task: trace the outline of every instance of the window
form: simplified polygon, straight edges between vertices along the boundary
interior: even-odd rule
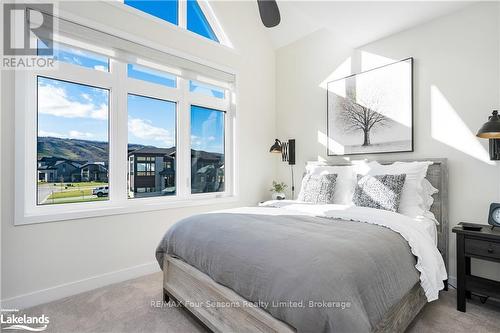
[[[221,30],[211,10],[207,1],[187,0],[183,6],[180,6],[178,0],[137,0],[133,1],[125,0],[123,4],[173,24],[178,25],[192,32],[218,43],[222,40],[217,35],[222,35]],[[226,41],[224,44],[228,44]],[[179,19],[181,16],[182,20]]]
[[[81,40],[75,38],[78,32],[75,27],[75,36],[69,37],[55,35],[57,66],[51,69],[34,69],[16,72],[16,171],[16,224],[22,224],[187,206],[229,201],[234,200],[233,162],[234,104],[233,76],[227,69],[221,70],[172,55],[152,52],[150,48],[110,35],[99,35],[94,40],[99,41],[109,38],[105,44],[89,45],[86,37],[96,31],[83,30]]]
[[[217,87],[212,85],[191,80],[190,83],[190,92],[202,94],[213,97],[221,99],[224,99],[225,95],[225,91],[223,88]]]
[[[205,16],[197,1],[195,0],[187,0],[187,28],[188,30],[198,34],[219,43],[219,41],[217,37],[212,29]]]
[[[167,163],[175,166],[176,142],[176,102],[129,94],[128,99],[128,123],[129,159],[135,157],[135,167],[130,167],[136,174],[129,174],[128,198],[141,197],[139,188],[149,187],[155,190],[147,191],[149,196],[175,195],[176,191],[175,176],[175,168],[168,169],[164,167]]]
[[[39,76],[37,80],[37,113],[38,117],[37,150],[38,170],[37,205],[69,203],[102,200],[107,200],[105,196],[99,197],[93,193],[93,187],[107,185],[108,181],[109,152],[108,133],[109,91],[105,89]]]
[[[129,1],[131,0],[126,0],[123,2],[127,5],[149,14],[171,23],[177,25],[178,23],[178,0],[137,0]]]
[[[225,163],[224,152],[224,112],[199,106],[191,106],[191,193],[224,192],[224,167]]]
[[[107,57],[93,52],[84,50],[74,47],[68,46],[62,43],[55,42],[53,45],[54,60],[58,61],[63,62],[106,72],[110,71],[109,70],[109,61]],[[38,43],[39,55],[43,54],[42,50],[46,48],[46,46],[43,42],[39,41]]]
[[[166,73],[156,70],[152,69],[142,66],[132,64],[128,64],[127,69],[128,67],[128,77],[153,83],[163,85],[167,87],[175,88],[177,85],[176,78],[174,75]]]

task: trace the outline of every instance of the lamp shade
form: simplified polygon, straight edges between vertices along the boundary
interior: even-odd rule
[[[281,153],[282,151],[282,144],[280,140],[276,139],[273,145],[271,147],[269,151],[272,153]]]
[[[478,137],[488,139],[500,139],[500,117],[497,110],[494,110],[489,118],[488,122],[485,123],[479,130],[477,134]]]

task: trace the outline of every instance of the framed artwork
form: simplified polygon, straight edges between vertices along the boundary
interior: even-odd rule
[[[327,133],[328,137],[327,152],[329,156],[405,152],[413,152],[413,58],[408,58],[397,62],[329,82],[327,86]]]

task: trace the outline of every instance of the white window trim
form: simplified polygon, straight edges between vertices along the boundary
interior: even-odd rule
[[[110,69],[119,74],[115,75],[60,62],[58,70],[18,71],[15,76],[16,94],[16,115],[15,119],[16,133],[15,215],[14,225],[19,225],[148,211],[194,206],[228,203],[237,201],[237,185],[236,178],[235,106],[236,84],[229,92],[225,100],[205,96],[188,92],[188,80],[178,80],[178,89],[166,88],[145,82],[139,84],[133,79],[127,79],[124,85],[119,76],[126,76],[126,63],[110,60]],[[36,104],[37,76],[41,76],[110,89],[109,129],[110,147],[109,183],[110,189],[109,200],[104,201],[75,203],[52,205],[36,205],[37,177],[36,148],[37,129],[36,125],[37,113]],[[127,199],[127,179],[128,157],[126,146],[128,142],[127,118],[120,115],[116,110],[126,110],[127,93],[135,93],[139,95],[171,100],[178,103],[177,122],[177,147],[188,147],[188,149],[178,149],[176,174],[177,196]],[[179,112],[180,108],[190,111],[190,105],[197,105],[225,111],[225,192],[190,194],[190,155],[190,129],[189,122],[190,112]]]

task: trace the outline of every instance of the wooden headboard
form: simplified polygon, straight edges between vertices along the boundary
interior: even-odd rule
[[[426,177],[429,181],[439,192],[433,195],[434,201],[433,205],[431,207],[431,211],[435,216],[440,225],[437,226],[438,242],[438,248],[443,257],[447,271],[448,271],[449,249],[449,232],[448,209],[448,180],[447,159],[415,159],[411,160],[397,160],[402,162],[423,161],[430,161],[434,163],[429,166]],[[337,166],[341,166],[352,165],[348,162],[337,163],[328,161],[323,162],[314,161],[306,163],[312,165]],[[377,162],[383,165],[387,165],[396,162],[396,160],[383,160]]]

